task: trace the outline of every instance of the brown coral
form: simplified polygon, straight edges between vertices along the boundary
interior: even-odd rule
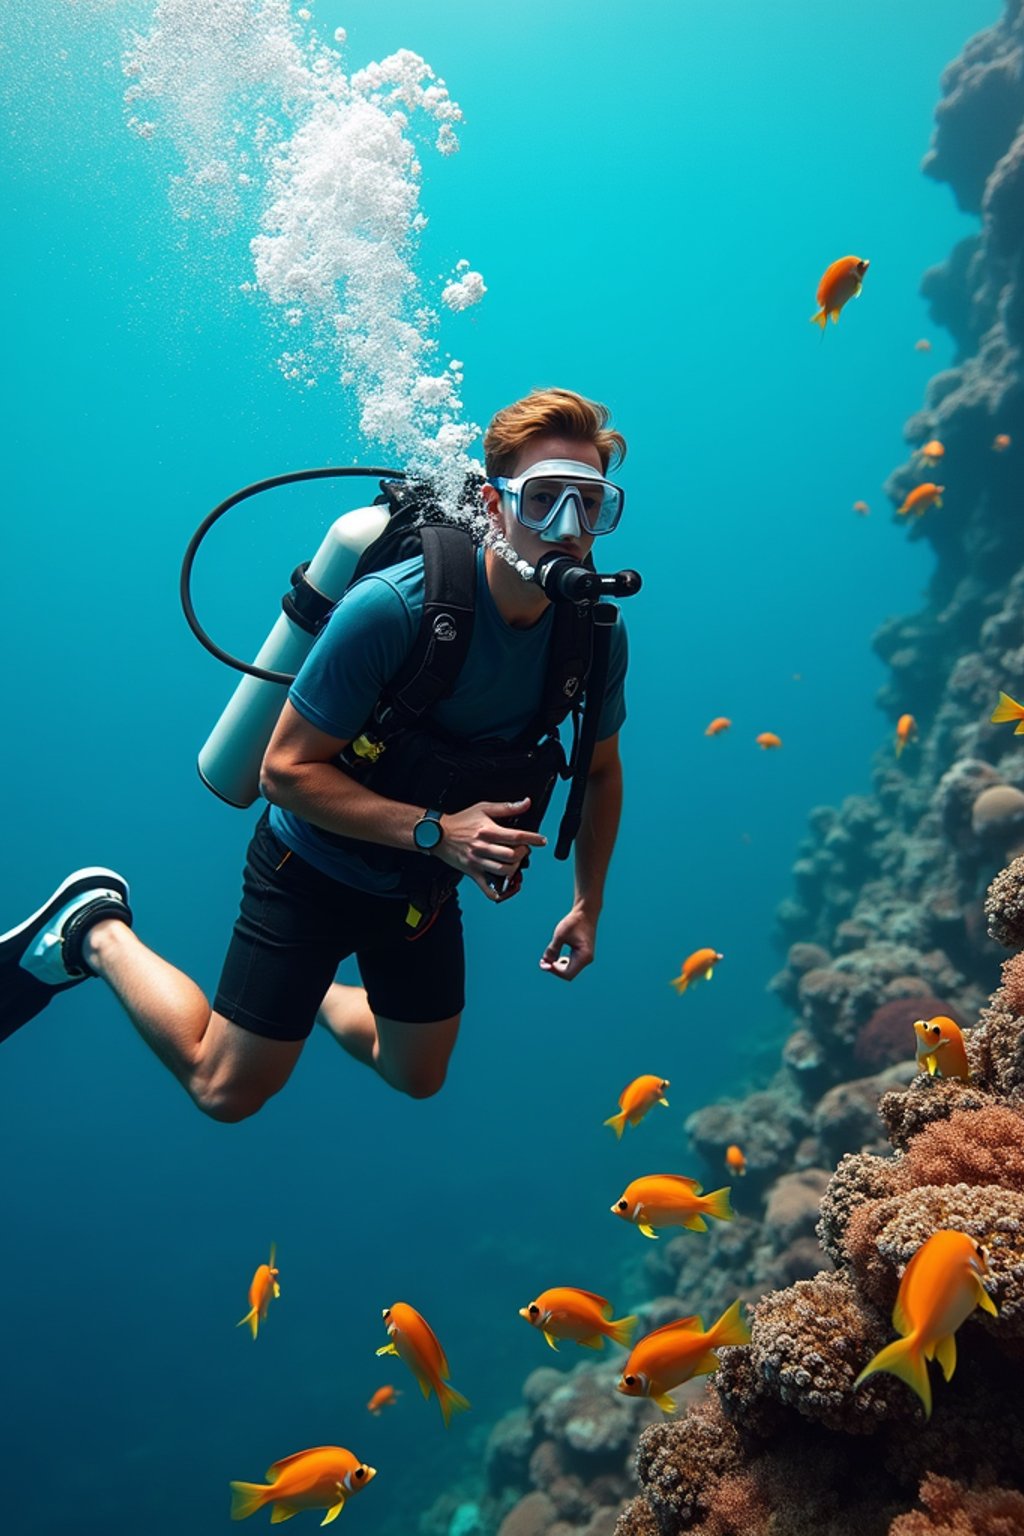
[[[1024,1337],[1024,1195],[998,1186],[958,1184],[914,1187],[910,1193],[864,1204],[852,1213],[846,1233],[846,1250],[852,1275],[862,1296],[888,1314],[894,1302],[901,1273],[915,1252],[937,1229],[954,1228],[968,1233],[988,1248],[990,1276],[987,1287],[998,1308],[998,1319],[976,1311],[965,1326],[972,1327],[979,1318],[983,1327],[996,1329],[1000,1338]]]
[[[853,1391],[853,1382],[866,1360],[885,1343],[883,1321],[865,1308],[853,1287],[838,1274],[824,1273],[766,1297],[753,1310],[751,1343],[742,1350],[722,1352],[720,1372],[726,1378],[719,1386],[731,1395],[731,1405],[740,1423],[744,1422],[743,1406],[729,1376],[732,1354],[746,1355],[739,1369],[753,1368],[748,1381],[757,1383],[755,1394],[767,1393],[807,1418],[831,1428],[853,1434],[872,1433],[880,1418],[875,1405]]]
[[[897,1160],[863,1153],[845,1155],[840,1161],[822,1197],[817,1232],[825,1251],[839,1269],[847,1265],[846,1232],[853,1212],[865,1203],[886,1198],[901,1188]]]
[[[636,1465],[644,1492],[644,1499],[662,1530],[684,1527],[709,1512],[708,1487],[742,1465],[742,1447],[738,1431],[708,1399],[692,1407],[679,1423],[655,1424],[643,1432],[637,1445]]]
[[[1006,948],[1016,950],[1024,950],[1024,857],[1018,857],[997,875],[988,888],[984,908],[990,937]]]
[[[1009,967],[1013,968],[1009,988],[1005,983],[993,996],[989,1005],[981,1011],[979,1024],[971,1033],[968,1043],[968,1052],[973,1074],[981,1086],[1008,1097],[1024,1096],[1024,1018],[1018,1010],[1014,999],[1019,993],[1022,972],[1021,957],[1016,956],[1004,965],[1004,979]]]
[[[935,1120],[947,1118],[957,1109],[980,1109],[998,1101],[974,1083],[966,1084],[955,1078],[930,1077],[921,1072],[905,1091],[884,1094],[878,1103],[878,1112],[886,1125],[890,1141],[898,1150],[905,1150],[914,1136]],[[967,1055],[971,1056],[971,1043],[969,1039]]]
[[[946,1119],[933,1122],[912,1139],[901,1167],[902,1176],[908,1185],[980,1184],[997,1185],[1024,1194],[1024,1116],[997,1103],[977,1110],[956,1110]]]
[[[919,1495],[925,1510],[909,1512],[896,1518],[890,1525],[888,1536],[1024,1536],[1024,1494],[1014,1489],[995,1487],[972,1490],[948,1478],[929,1473],[923,1481]]]

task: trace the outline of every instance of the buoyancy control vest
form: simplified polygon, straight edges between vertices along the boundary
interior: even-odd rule
[[[383,497],[393,511],[388,526],[359,559],[351,582],[423,553],[425,602],[417,635],[406,661],[384,689],[362,730],[337,759],[339,768],[384,797],[452,814],[480,801],[531,799],[525,816],[502,824],[538,830],[558,780],[587,770],[604,694],[609,638],[607,626],[595,626],[593,605],[556,602],[541,704],[533,720],[513,739],[470,740],[451,734],[430,717],[431,708],[453,692],[471,645],[476,603],[476,546],[468,529],[442,520],[431,521],[431,509],[408,483],[382,483]],[[318,835],[333,846],[349,849],[371,867],[400,872],[400,887],[410,900],[410,926],[428,919],[463,877],[432,854],[398,850],[318,828]],[[568,754],[562,746],[558,727],[572,714],[573,736]],[[603,665],[594,668],[595,630],[602,628]],[[587,764],[581,761],[580,740],[588,741]],[[565,857],[576,827],[571,828],[566,846],[559,856]],[[588,729],[580,731],[585,703]]]

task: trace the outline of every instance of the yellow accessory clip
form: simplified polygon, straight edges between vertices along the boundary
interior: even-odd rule
[[[384,750],[384,743],[373,740],[364,733],[351,742],[352,751],[358,756],[372,762],[376,762]]]

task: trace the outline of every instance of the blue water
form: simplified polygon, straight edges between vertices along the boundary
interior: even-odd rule
[[[317,1037],[281,1097],[238,1127],[207,1123],[143,1046],[100,983],[76,990],[2,1048],[0,1094],[4,1260],[0,1263],[5,1529],[16,1535],[224,1530],[229,1478],[257,1479],[271,1460],[308,1444],[342,1442],[380,1468],[377,1485],[342,1518],[356,1530],[397,1533],[480,1461],[487,1426],[516,1401],[527,1368],[556,1362],[515,1311],[548,1284],[577,1283],[635,1308],[621,1281],[639,1239],[606,1211],[630,1176],[682,1164],[684,1115],[771,1063],[788,1025],[764,986],[778,962],[770,929],[810,807],[869,789],[870,754],[892,729],[872,701],[883,675],[868,642],[883,617],[917,608],[931,568],[927,548],[891,522],[879,486],[905,452],[900,428],[952,351],[918,298],[919,277],[973,227],[946,189],[921,176],[941,70],[974,31],[998,19],[997,0],[868,0],[834,18],[813,0],[649,0],[636,7],[523,0],[512,11],[467,0],[317,0],[320,34],[345,25],[352,68],[404,46],[424,55],[464,108],[460,155],[425,159],[420,273],[428,283],[466,256],[489,284],[483,305],[443,321],[443,345],[466,363],[465,407],[478,422],[535,385],[561,383],[608,402],[629,441],[627,517],[607,553],[646,577],[627,613],[632,651],[623,746],[627,801],[593,968],[569,988],[538,971],[537,959],[572,897],[569,870],[536,860],[520,899],[493,910],[467,890],[468,1009],[447,1087],[435,1101],[406,1102]],[[246,276],[247,226],[216,237],[175,220],[167,199],[173,152],[125,132],[117,8],[40,1],[0,20],[7,153],[3,170],[6,481],[2,525],[6,823],[0,929],[19,921],[70,868],[101,861],[127,873],[142,938],[211,990],[233,920],[250,815],[227,810],[200,785],[193,760],[232,683],[191,638],[177,608],[177,569],[186,540],[208,507],[241,484],[291,467],[375,459],[339,386],[290,389],[274,365],[280,339],[238,285]],[[211,539],[196,586],[204,618],[226,644],[251,653],[271,621],[285,578],[343,502],[316,490],[279,507],[262,498]],[[473,1409],[449,1430],[392,1363],[375,1359],[383,1305],[409,1299],[432,1320]],[[849,250],[871,258],[864,294],[822,341],[808,323],[821,270]],[[618,1145],[601,1126],[625,1080],[649,1070],[672,1078],[671,1105]],[[270,1240],[277,1240],[283,1295],[256,1347],[234,1325]],[[726,953],[713,983],[680,1000],[665,985],[687,952],[706,943]],[[363,1404],[383,1379],[406,1388],[398,1407],[375,1422]],[[703,726],[719,712],[733,717],[731,734],[706,741]],[[761,754],[752,738],[766,728],[783,736],[782,752]]]

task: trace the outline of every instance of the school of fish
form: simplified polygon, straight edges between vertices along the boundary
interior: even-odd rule
[[[556,1352],[561,1342],[597,1351],[610,1342],[629,1351],[615,1388],[624,1395],[649,1398],[667,1414],[676,1411],[672,1390],[717,1368],[719,1348],[749,1343],[750,1331],[737,1298],[708,1330],[696,1314],[675,1319],[634,1341],[638,1316],[614,1317],[613,1303],[598,1293],[572,1286],[553,1286],[541,1292],[518,1312]],[[904,1268],[891,1320],[899,1337],[865,1364],[854,1384],[856,1390],[877,1373],[889,1373],[904,1381],[919,1398],[928,1417],[933,1409],[927,1362],[937,1358],[948,1382],[956,1364],[955,1332],[978,1306],[996,1316],[996,1307],[983,1282],[989,1274],[987,1250],[967,1233],[944,1228],[924,1241]],[[374,1480],[377,1470],[340,1446],[319,1446],[285,1457],[268,1468],[265,1484],[231,1482],[231,1519],[241,1520],[269,1506],[274,1524],[305,1510],[324,1510],[323,1526],[335,1521],[348,1500]],[[632,1178],[609,1211],[653,1241],[664,1230],[708,1231],[708,1222],[733,1219],[730,1185],[705,1194],[699,1181],[679,1173],[654,1173]],[[387,1340],[375,1353],[397,1358],[412,1372],[425,1398],[436,1397],[446,1428],[455,1413],[469,1410],[470,1402],[451,1385],[448,1357],[427,1319],[410,1304],[398,1300],[382,1310]],[[914,1022],[916,1060],[920,1072],[971,1081],[963,1033],[953,1018],[939,1016]],[[870,262],[854,255],[830,263],[819,282],[814,322],[825,332],[829,318],[836,324],[846,303],[860,295]],[[620,1142],[627,1127],[637,1128],[656,1106],[668,1107],[669,1079],[655,1073],[634,1077],[618,1095],[618,1111],[603,1122]],[[248,1325],[254,1342],[281,1290],[274,1245],[255,1271],[248,1292],[249,1308],[238,1326]],[[699,981],[709,982],[724,954],[706,945],[687,954],[671,984],[680,997]],[[920,517],[933,508],[942,509],[944,486],[924,480],[909,491],[896,514]],[[1015,722],[1015,734],[1024,734],[1024,706],[1002,691],[991,722]],[[917,722],[910,712],[900,715],[895,732],[896,758],[919,736]],[[386,1383],[374,1391],[366,1407],[375,1416],[396,1404],[400,1391]],[[725,1169],[737,1179],[747,1173],[747,1159],[740,1145],[730,1143],[724,1154]],[[933,467],[945,458],[945,445],[932,438],[915,452],[921,466]],[[732,728],[731,717],[714,716],[703,733],[712,739]],[[782,747],[779,734],[763,730],[754,741],[764,751]],[[1010,450],[1011,437],[1000,432],[991,445],[996,454]],[[853,511],[867,516],[868,503],[857,500]],[[918,351],[931,350],[924,338],[915,344]]]

